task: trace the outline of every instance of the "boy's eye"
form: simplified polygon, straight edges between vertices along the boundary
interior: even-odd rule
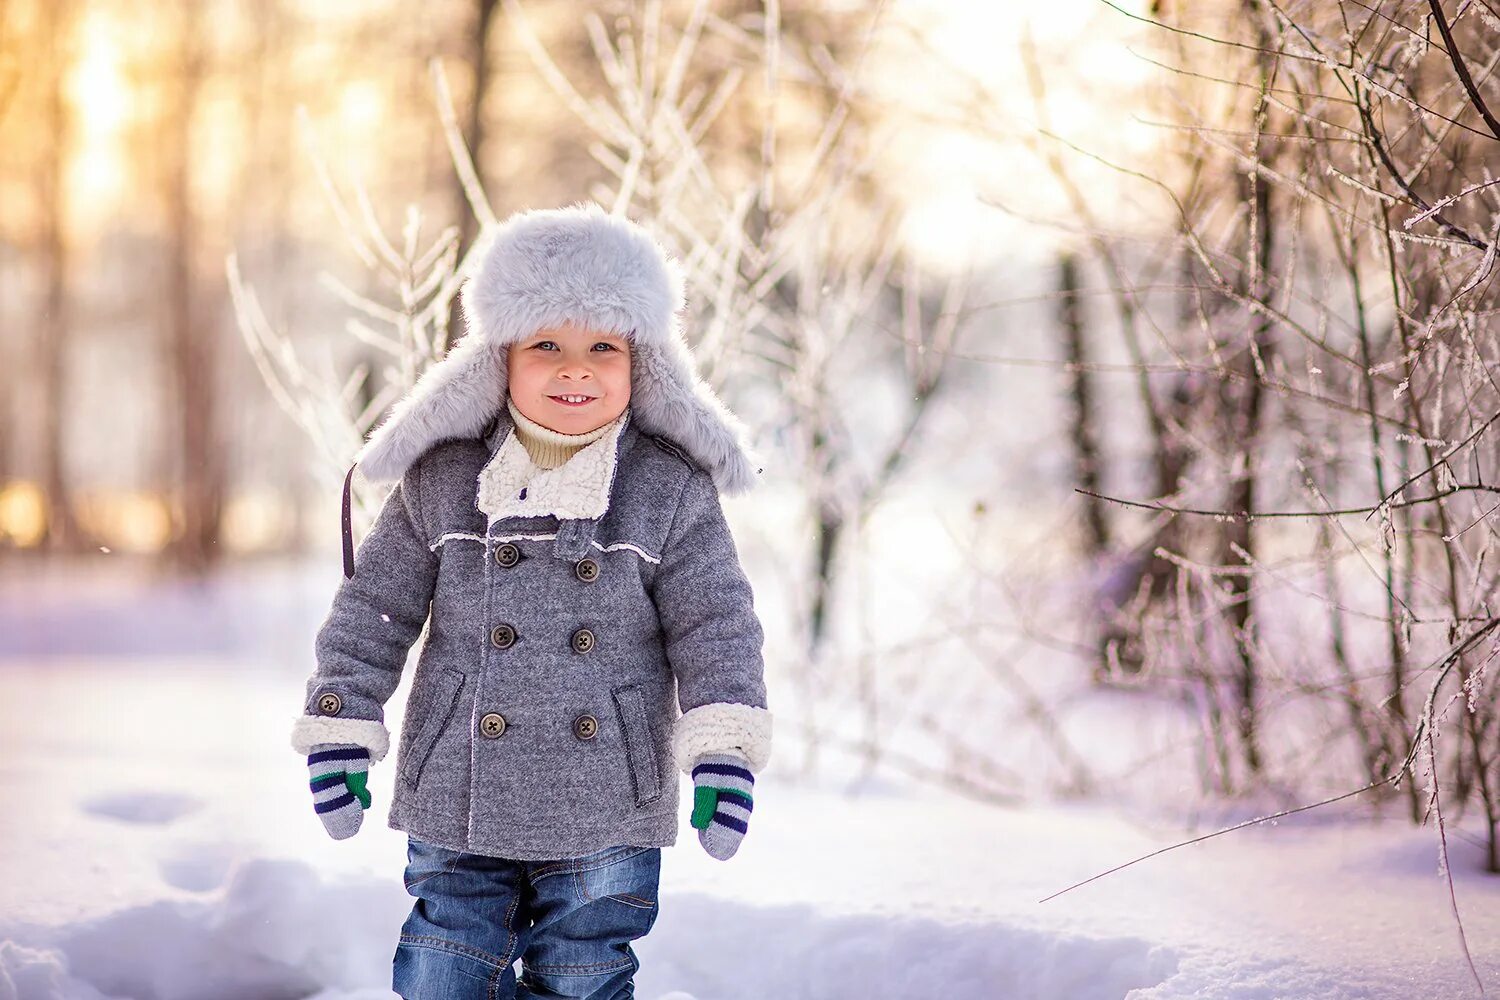
[[[534,349],[556,349],[557,345],[548,339],[534,344]],[[597,342],[593,348],[603,348],[607,351],[614,351],[618,349],[615,346],[607,342]]]

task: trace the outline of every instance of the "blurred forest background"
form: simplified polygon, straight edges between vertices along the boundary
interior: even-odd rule
[[[1481,3],[1109,3],[817,2],[485,0],[119,3],[102,0],[0,1],[0,565],[17,580],[42,565],[115,559],[198,579],[239,561],[309,552],[335,563],[338,482],[362,436],[457,332],[454,295],[477,233],[511,211],[590,198],[652,225],[685,263],[699,364],[774,457],[765,494],[739,508],[764,607],[778,617],[772,677],[794,696],[783,727],[809,769],[831,749],[1000,803],[1031,793],[1265,796],[1282,805],[1359,790],[1419,822],[1475,816],[1500,872],[1500,713],[1496,713],[1495,520],[1495,270],[1500,227],[1500,14]],[[381,498],[360,490],[362,524]]]

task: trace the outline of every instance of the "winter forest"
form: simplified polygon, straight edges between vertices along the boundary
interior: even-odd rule
[[[465,330],[460,297],[486,235],[513,213],[588,200],[649,228],[686,278],[682,329],[701,376],[745,424],[765,462],[755,490],[722,501],[761,621],[774,748],[741,850],[727,862],[707,855],[687,821],[662,855],[659,922],[636,945],[635,997],[662,1000],[1462,998],[1500,992],[1500,284],[1500,6],[1491,0],[1061,0],[1044,6],[1001,0],[0,0],[0,1000],[374,1000],[391,996],[391,956],[411,906],[406,835],[386,826],[395,760],[369,767],[373,803],[356,838],[331,840],[307,798],[307,761],[287,744],[341,572],[341,487],[360,445]],[[352,477],[353,539],[368,536],[391,486]],[[412,680],[408,668],[384,713],[397,737]]]

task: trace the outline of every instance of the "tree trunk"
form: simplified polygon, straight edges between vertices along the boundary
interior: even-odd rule
[[[219,432],[217,398],[218,310],[212,307],[217,283],[199,274],[194,263],[199,252],[191,188],[192,166],[192,126],[202,79],[205,54],[199,40],[200,12],[197,3],[183,3],[177,76],[167,87],[170,99],[164,118],[162,193],[167,216],[166,345],[176,425],[168,436],[177,446],[178,519],[169,552],[174,562],[191,573],[201,574],[222,558],[219,536],[225,497],[224,440]]]
[[[492,71],[488,41],[499,0],[475,0],[475,27],[469,38],[468,58],[472,68],[473,86],[467,119],[463,126],[463,137],[478,176],[484,182],[483,149],[486,137],[483,112],[483,99],[489,88]],[[477,235],[477,223],[460,180],[454,176],[455,213],[460,230],[459,260],[469,250]],[[463,331],[460,297],[455,296],[450,305],[447,342],[451,344]]]
[[[70,263],[64,219],[67,208],[66,170],[73,115],[63,93],[71,48],[73,5],[67,1],[44,5],[47,46],[45,100],[47,128],[41,160],[41,200],[44,206],[38,252],[42,265],[43,304],[37,330],[35,361],[38,392],[37,439],[40,449],[39,481],[44,497],[44,545],[55,551],[77,551],[86,544],[75,516],[66,470],[65,419],[67,408],[67,355],[73,333],[70,313],[69,288]]]
[[[1263,379],[1271,376],[1274,344],[1270,334],[1271,320],[1261,312],[1255,316],[1251,339],[1244,356],[1246,378],[1243,398],[1229,410],[1231,447],[1238,448],[1243,467],[1232,480],[1226,509],[1246,513],[1247,517],[1231,519],[1220,539],[1219,564],[1252,566],[1256,551],[1249,515],[1255,510],[1257,482],[1255,452],[1261,436],[1265,395]],[[1243,760],[1251,775],[1260,774],[1263,765],[1258,732],[1258,667],[1251,629],[1254,607],[1251,573],[1231,574],[1227,580],[1229,606],[1226,613],[1238,656],[1235,686],[1238,732]],[[1273,259],[1269,182],[1252,173],[1247,178],[1251,211],[1247,258],[1254,262],[1245,293],[1256,301],[1267,302],[1272,294],[1268,275]],[[1259,66],[1260,96],[1257,103],[1253,154],[1257,163],[1269,158],[1261,141],[1271,70],[1266,56],[1261,56]],[[1270,52],[1270,40],[1261,20],[1257,19],[1257,40],[1263,52]]]
[[[1092,377],[1087,368],[1089,360],[1084,334],[1083,312],[1079,298],[1080,282],[1076,255],[1065,251],[1059,259],[1059,323],[1064,336],[1065,357],[1070,369],[1070,398],[1072,406],[1072,438],[1079,486],[1093,493],[1100,493],[1100,461],[1092,393]],[[1085,528],[1084,555],[1091,561],[1102,555],[1108,548],[1110,537],[1102,501],[1088,496],[1085,500]]]

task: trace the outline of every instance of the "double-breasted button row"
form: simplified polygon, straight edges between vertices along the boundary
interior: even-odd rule
[[[513,645],[518,637],[518,634],[513,626],[506,622],[493,627],[490,634],[491,644],[503,650]],[[594,633],[589,628],[579,628],[570,636],[570,646],[576,653],[589,653],[595,648],[596,640]]]
[[[480,731],[486,738],[497,739],[503,735],[507,727],[506,721],[501,714],[492,712],[483,716],[480,721]],[[583,714],[574,719],[573,726],[573,733],[579,740],[589,740],[596,737],[598,729],[598,721],[592,714]]]
[[[495,547],[493,555],[497,564],[506,568],[514,567],[521,559],[520,549],[514,544],[508,542]],[[600,572],[600,565],[593,558],[585,558],[578,561],[575,565],[575,574],[580,581],[587,582],[593,582],[599,578]]]

